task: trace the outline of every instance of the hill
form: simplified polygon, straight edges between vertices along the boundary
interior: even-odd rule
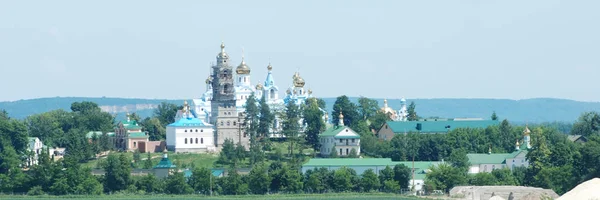
[[[489,118],[494,110],[501,119],[508,119],[513,122],[520,123],[563,122],[572,122],[576,120],[582,112],[595,111],[600,111],[600,102],[581,102],[570,100],[546,98],[538,98],[534,99],[517,100],[501,99],[410,99],[407,101],[415,101],[417,114],[424,117],[440,117],[444,118],[463,117],[470,117]],[[33,114],[45,112],[52,110],[59,109],[70,110],[71,103],[81,101],[91,101],[100,105],[103,110],[116,115],[118,119],[123,119],[125,112],[135,112],[142,117],[151,116],[154,108],[159,104],[164,101],[177,104],[182,104],[183,100],[145,99],[109,98],[65,97],[56,97],[52,98],[44,98],[6,102],[0,102],[0,109],[6,110],[11,117],[21,119]],[[397,110],[400,108],[400,99],[388,99],[388,105]],[[331,111],[336,98],[323,98],[327,104],[327,109]],[[382,107],[384,99],[376,99]],[[349,98],[356,103],[358,97]]]

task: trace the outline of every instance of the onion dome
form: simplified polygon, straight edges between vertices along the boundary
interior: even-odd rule
[[[312,89],[309,89],[308,92],[308,94],[312,94]]]
[[[224,43],[222,42],[221,46],[219,47],[221,47],[221,51],[217,56],[217,57],[222,58],[228,59],[228,56],[224,49],[225,47]]]
[[[271,71],[273,68],[270,62],[269,65],[267,67],[268,71]]]
[[[340,113],[338,117],[339,119],[343,119],[344,117],[342,113],[342,111],[340,111]]]
[[[238,67],[236,69],[236,73],[239,74],[250,74],[250,70],[251,71],[249,67],[245,62],[242,56],[242,61]]]
[[[297,71],[294,75],[294,79],[293,82],[295,87],[304,87],[305,83],[304,79],[301,77],[300,76],[298,72]]]
[[[392,108],[388,107],[387,99],[384,99],[384,105],[381,109],[382,112],[386,114],[390,115],[390,117],[394,118],[396,114],[396,113]]]
[[[263,90],[264,86],[260,83],[259,82],[256,86],[256,90]]]
[[[527,125],[526,126],[524,132],[523,130],[524,135],[529,135],[531,132]]]

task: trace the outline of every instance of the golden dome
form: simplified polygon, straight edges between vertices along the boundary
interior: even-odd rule
[[[312,89],[309,89],[308,92],[308,94],[312,94]]]
[[[251,71],[249,67],[245,62],[243,58],[242,57],[242,62],[240,64],[236,69],[236,73],[239,74],[250,74],[250,70]]]
[[[259,82],[256,86],[256,90],[263,90],[264,86],[260,83]]]
[[[524,134],[525,135],[529,135],[531,132],[527,125],[526,126],[524,132],[523,130]]]
[[[269,62],[269,65],[267,67],[268,71],[271,71],[273,67],[272,66]]]
[[[518,140],[516,140],[516,146],[518,147],[520,145]]]
[[[339,119],[343,119],[344,117],[342,113],[342,111],[340,111],[340,113],[338,117]]]
[[[219,52],[219,54],[217,56],[217,57],[226,58],[227,60],[228,56],[224,49],[225,47],[224,43],[223,41],[220,47],[221,47],[221,52]]]
[[[293,79],[294,77],[293,82],[295,87],[304,87],[305,83],[304,79],[301,77],[300,76],[298,72],[295,73]]]

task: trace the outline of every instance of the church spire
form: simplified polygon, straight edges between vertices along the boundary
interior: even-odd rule
[[[340,111],[339,118],[338,116],[339,120],[338,125],[341,126],[345,126],[344,123],[343,118],[344,120],[344,117],[342,113],[342,111]]]
[[[489,145],[488,154],[490,154],[492,153],[492,145],[491,144]]]
[[[516,142],[515,146],[516,144],[515,150],[518,151],[520,150],[520,145],[518,140],[517,138]]]

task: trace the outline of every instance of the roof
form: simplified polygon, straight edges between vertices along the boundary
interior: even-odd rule
[[[36,137],[28,137],[28,141],[31,142],[35,141],[36,139],[40,140]]]
[[[303,167],[310,167],[314,166],[315,167],[338,166],[374,166],[389,165],[393,165],[392,159],[388,158],[357,158],[353,159],[349,158],[313,158],[308,161]]]
[[[569,135],[567,136],[568,140],[569,140],[573,142],[574,142],[581,139],[585,142],[586,140],[587,142],[587,138],[583,137],[585,136],[579,135]]]
[[[453,129],[462,128],[486,128],[493,125],[498,125],[500,121],[494,120],[463,120],[443,119],[445,120],[431,121],[391,121],[385,122],[394,133],[417,132],[424,133],[440,133],[447,132]],[[418,124],[421,124],[421,130],[417,130]]]
[[[474,165],[483,164],[505,164],[506,160],[510,158],[514,158],[521,153],[526,153],[529,151],[525,150],[519,150],[511,153],[503,153],[481,154],[467,154],[470,164]]]
[[[209,126],[201,120],[197,118],[186,118],[184,117],[175,122],[168,125],[166,126],[177,127],[188,127],[195,126],[193,127],[205,126]]]
[[[155,166],[153,167],[156,169],[164,169],[175,168],[176,166],[177,165],[173,165],[169,158],[165,156],[166,157],[163,157],[159,163]]]
[[[149,136],[144,132],[130,132],[128,136],[130,138],[146,138]]]
[[[318,136],[323,137],[332,137],[340,139],[355,138],[360,138],[360,135],[356,134],[353,130],[346,126],[333,126],[325,131]],[[345,130],[347,129],[350,130],[346,133],[348,134],[342,132]]]
[[[413,167],[413,162],[409,161],[394,162],[389,158],[356,158],[352,159],[348,158],[315,158],[311,159],[301,167],[336,167],[345,166],[349,167],[364,166],[388,166],[392,167],[399,164],[402,164],[412,169]],[[435,166],[441,163],[436,161],[414,161],[415,179],[422,180],[425,178],[425,170],[429,169],[431,166]]]

